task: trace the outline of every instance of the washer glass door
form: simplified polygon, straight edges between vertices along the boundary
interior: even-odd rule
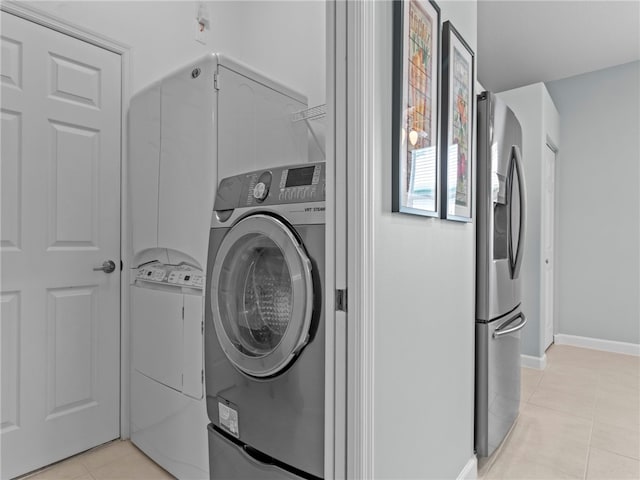
[[[211,298],[215,329],[220,343],[227,357],[241,371],[252,376],[263,377],[275,375],[289,364],[308,340],[312,314],[313,294],[311,263],[300,241],[282,221],[269,215],[257,214],[245,218],[232,227],[221,242],[212,271]]]

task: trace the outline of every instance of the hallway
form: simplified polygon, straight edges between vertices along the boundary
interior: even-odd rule
[[[487,461],[480,462],[479,478],[483,480],[506,479],[640,479],[640,358],[562,345],[553,345],[547,352],[547,368],[543,371],[523,368],[520,416],[510,435],[497,453]]]

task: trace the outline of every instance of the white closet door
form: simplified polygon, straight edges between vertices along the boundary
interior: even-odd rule
[[[119,437],[120,261],[120,172],[121,56],[4,12],[1,16],[2,48],[1,89],[2,145],[1,178],[1,337],[2,341],[1,456],[1,478],[10,478]],[[109,259],[116,267],[112,274],[93,270]]]

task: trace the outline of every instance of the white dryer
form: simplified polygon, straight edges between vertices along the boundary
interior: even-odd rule
[[[205,363],[207,408],[209,419],[209,447],[211,479],[229,479],[324,478],[324,371],[325,327],[323,305],[325,261],[325,163],[310,163],[260,170],[224,179],[219,185],[211,224],[205,302]]]

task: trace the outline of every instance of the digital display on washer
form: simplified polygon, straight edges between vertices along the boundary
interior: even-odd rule
[[[292,187],[310,185],[312,184],[313,175],[315,170],[315,166],[311,166],[307,167],[302,167],[293,169],[289,169],[288,172],[285,187]]]

